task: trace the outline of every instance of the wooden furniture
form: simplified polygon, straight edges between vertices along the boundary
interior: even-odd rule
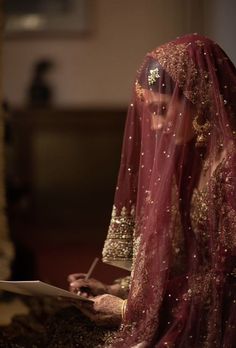
[[[29,196],[29,218],[33,218],[36,223],[42,225],[52,224],[56,226],[67,225],[84,226],[93,224],[97,226],[99,222],[107,220],[104,215],[109,214],[112,204],[120,158],[121,144],[125,118],[125,112],[114,110],[78,110],[31,109],[27,110],[15,110],[13,115],[12,126],[17,177],[23,186],[28,188]]]
[[[13,141],[11,145],[14,156],[14,173],[22,189],[22,197],[11,207],[11,201],[9,212],[10,226],[14,240],[24,249],[20,254],[20,260],[26,253],[25,248],[31,253],[39,273],[40,279],[44,278],[44,271],[55,277],[55,264],[49,261],[51,255],[57,255],[57,261],[53,260],[62,268],[72,264],[74,259],[78,257],[75,253],[83,248],[83,253],[88,255],[87,261],[88,265],[94,256],[89,254],[92,250],[101,251],[109,223],[119,166],[122,141],[126,112],[122,110],[30,109],[17,109],[12,114],[11,128]],[[68,261],[60,259],[63,251]],[[45,267],[45,257],[41,255],[47,255],[47,263],[49,268]],[[64,275],[71,270],[65,268]],[[27,259],[24,264],[27,268]],[[56,284],[61,284],[59,279]]]

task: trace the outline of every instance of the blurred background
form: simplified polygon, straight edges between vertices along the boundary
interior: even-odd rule
[[[209,36],[220,44],[232,60],[236,64],[235,26],[236,16],[236,0],[45,0],[7,0],[5,4],[5,23],[3,49],[3,95],[4,103],[6,175],[7,199],[10,234],[16,249],[16,255],[13,267],[12,279],[40,279],[66,288],[66,275],[77,271],[86,272],[95,256],[100,257],[110,218],[119,164],[125,118],[136,71],[147,51],[180,35],[192,32],[197,32]],[[107,282],[126,273],[100,262],[93,275]]]

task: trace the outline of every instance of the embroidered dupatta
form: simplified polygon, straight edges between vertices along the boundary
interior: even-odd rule
[[[236,70],[229,58],[217,44],[207,38],[194,34],[179,38],[158,48],[147,54],[137,74],[132,102],[129,107],[124,138],[121,162],[111,222],[103,252],[104,261],[126,269],[132,269],[132,279],[125,317],[120,332],[111,347],[158,347],[199,348],[205,347],[230,348],[236,340],[235,333],[236,318],[235,295],[236,225],[236,160],[235,153],[236,107]]]

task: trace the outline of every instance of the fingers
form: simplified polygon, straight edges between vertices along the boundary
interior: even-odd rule
[[[90,289],[88,285],[88,282],[87,281],[83,279],[78,279],[80,280],[77,280],[70,282],[70,291],[76,293],[79,291],[83,292],[87,292],[91,290]]]
[[[69,283],[70,283],[77,280],[77,279],[81,279],[85,278],[86,274],[84,273],[76,273],[68,275],[67,280]]]
[[[91,296],[90,296],[88,292],[82,291],[78,290],[80,291],[77,291],[77,295],[80,296],[87,298],[93,297]]]

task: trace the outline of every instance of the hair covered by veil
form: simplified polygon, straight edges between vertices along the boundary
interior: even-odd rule
[[[235,152],[236,108],[236,70],[224,51],[210,39],[195,34],[182,37],[161,46],[147,54],[137,74],[132,101],[128,112],[119,174],[112,218],[103,253],[104,261],[128,269],[132,268],[132,281],[124,320],[120,332],[111,347],[183,347],[187,348],[220,347],[229,348],[236,341],[235,326],[236,319],[235,296],[236,224],[236,161]]]

